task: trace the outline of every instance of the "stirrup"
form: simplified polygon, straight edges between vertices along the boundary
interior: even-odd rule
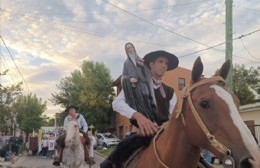
[[[86,163],[90,165],[94,165],[96,163],[94,159],[95,158],[90,157],[89,160],[86,161]]]
[[[104,161],[100,163],[100,168],[113,168],[113,164],[110,160],[106,159]]]
[[[60,166],[60,162],[58,161],[54,161],[53,164],[55,166]]]
[[[58,156],[54,156],[54,160],[53,165],[56,166],[60,166],[60,158]]]

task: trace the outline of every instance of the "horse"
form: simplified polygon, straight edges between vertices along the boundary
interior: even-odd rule
[[[223,162],[223,167],[242,168],[260,168],[260,154],[259,149],[251,133],[239,115],[238,109],[239,107],[239,101],[237,97],[226,90],[224,80],[227,76],[230,66],[230,61],[226,61],[213,77],[208,78],[202,77],[203,68],[203,64],[199,56],[194,63],[191,75],[191,81],[190,85],[182,90],[182,96],[179,97],[178,104],[168,122],[157,133],[148,147],[144,149],[135,162],[131,167],[140,168],[148,167],[151,168],[197,168],[202,150],[208,150]]]
[[[84,152],[83,145],[81,142],[80,138],[80,134],[77,122],[78,121],[72,120],[70,121],[69,121],[66,135],[65,142],[65,147],[63,150],[62,164],[64,168],[82,168],[84,163]]]

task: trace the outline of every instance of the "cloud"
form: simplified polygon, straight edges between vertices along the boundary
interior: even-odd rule
[[[89,60],[102,62],[110,69],[111,75],[115,80],[121,74],[124,60],[126,59],[124,48],[125,43],[130,41],[135,44],[138,54],[142,57],[148,52],[160,49],[170,51],[180,57],[180,66],[190,69],[197,56],[201,56],[205,66],[206,75],[210,75],[225,61],[225,45],[221,45],[213,49],[205,49],[225,41],[225,1],[206,1],[200,0],[192,1],[150,0],[137,2],[129,0],[122,1],[114,0],[100,2],[80,0],[54,0],[50,1],[44,0],[2,0],[0,12],[1,16],[0,26],[0,32],[18,67],[28,84],[31,91],[46,100],[50,99],[52,93],[58,90],[56,86],[62,78],[70,74],[73,70],[78,69],[84,60]],[[244,35],[259,29],[260,17],[260,5],[257,0],[238,0],[233,3],[233,37]],[[255,33],[233,41],[233,62],[236,63],[256,66],[260,63],[259,32]],[[5,83],[17,82],[22,80],[13,61],[2,42],[0,50],[3,55],[1,61],[2,69],[10,69],[9,74],[2,78]],[[57,109],[48,100],[48,115],[60,110]],[[194,54],[189,54],[201,50],[205,50]]]

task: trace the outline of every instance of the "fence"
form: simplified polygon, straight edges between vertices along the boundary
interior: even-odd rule
[[[260,145],[260,141],[259,143],[260,139],[260,125],[254,125],[255,136],[256,140],[258,143],[258,145]]]

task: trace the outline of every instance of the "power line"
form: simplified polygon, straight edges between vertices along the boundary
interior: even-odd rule
[[[260,61],[260,59],[257,58],[248,50],[243,41],[241,37],[240,40],[240,41],[242,44],[247,53],[253,58]]]
[[[244,7],[235,5],[233,5],[234,7],[241,8],[249,10],[256,12],[260,12],[260,9],[256,9]]]
[[[193,52],[180,56],[178,57],[181,58],[192,55],[198,53],[203,52],[201,51],[205,51],[216,47],[222,45],[226,43],[224,42],[217,44],[207,48]]]
[[[149,38],[150,39],[146,40],[146,42],[144,46],[141,48],[145,48],[145,46],[149,43],[147,42],[151,41],[154,36],[158,33],[159,29],[159,27],[156,28],[156,29]],[[163,18],[167,19],[170,13],[171,12],[167,11],[166,16]]]
[[[205,51],[221,45],[225,44],[225,42],[222,42],[220,43],[207,48],[200,50],[190,53],[180,56],[179,58],[181,58],[191,55],[202,52],[203,51]],[[251,35],[260,31],[260,29],[258,29],[256,30],[251,32],[244,35],[241,35],[233,39],[234,40],[240,39],[247,36]]]
[[[1,59],[3,64],[7,71],[8,69],[3,60],[1,58],[0,60],[1,62]],[[12,81],[14,85],[17,85],[14,81],[13,77],[10,75],[8,76],[10,76]],[[0,50],[0,55],[4,56],[2,52]]]
[[[207,47],[211,47],[209,46],[208,45],[193,39],[188,37],[175,32],[159,25],[153,23],[148,20],[145,19],[128,11],[113,4],[105,0],[101,0],[104,2],[111,5],[112,6],[120,10],[125,12],[126,13],[135,17],[143,21],[152,25],[156,27],[158,27],[177,36],[181,37],[187,40],[200,44]],[[213,48],[213,49],[223,52],[223,50],[218,50],[220,49]]]
[[[204,2],[208,0],[198,0],[196,1],[187,1],[179,2],[173,5],[160,6],[158,7],[153,8],[141,9],[131,10],[131,12],[142,12],[149,11],[160,10],[175,7],[185,5],[189,5],[195,3]],[[62,16],[66,16],[75,15],[72,13],[59,13],[47,12],[35,11],[33,11],[38,13],[36,14],[45,15],[49,15]],[[103,12],[90,12],[78,13],[78,15],[88,15],[105,14],[110,14],[119,13],[115,11],[109,12],[105,11]],[[15,12],[18,14],[22,14],[24,15],[29,13],[30,14],[34,12],[21,11],[19,12]],[[6,11],[8,11],[4,9],[2,9],[0,10]]]
[[[19,69],[11,53],[4,40],[2,36],[0,34],[0,37],[7,50],[9,54],[12,59],[12,61],[13,61],[16,68],[20,76],[21,76],[27,87],[29,93],[29,87],[27,83]]]

